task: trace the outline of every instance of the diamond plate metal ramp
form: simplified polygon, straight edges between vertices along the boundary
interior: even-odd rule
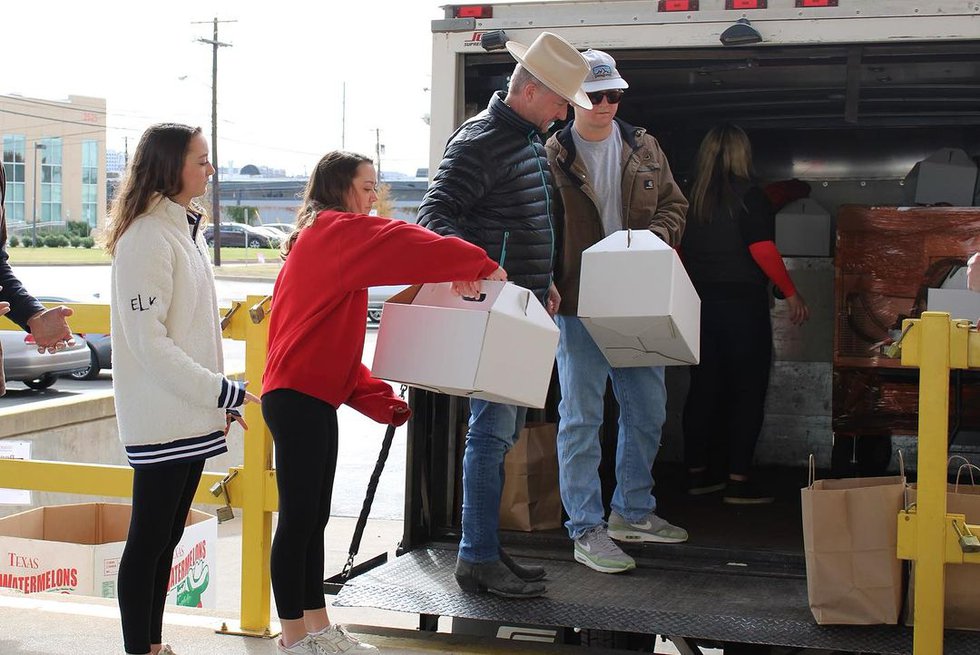
[[[695,572],[665,568],[641,561],[638,570],[618,575],[599,574],[571,561],[542,560],[548,571],[548,594],[544,598],[524,600],[505,599],[485,594],[466,594],[458,588],[452,576],[456,550],[431,547],[410,552],[349,582],[337,597],[336,605],[370,607],[405,612],[498,621],[655,634],[735,642],[901,655],[912,653],[911,629],[898,626],[817,626],[808,608],[805,578],[752,575],[752,570],[731,574]],[[980,654],[980,633],[946,631],[944,655]]]

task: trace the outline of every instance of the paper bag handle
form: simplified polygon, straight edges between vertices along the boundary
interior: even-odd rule
[[[960,477],[964,468],[968,469],[970,476],[970,483],[971,487],[976,487],[976,482],[973,471],[976,470],[980,473],[980,467],[977,466],[969,462],[967,462],[959,467],[956,477],[954,488],[954,492],[957,492],[960,484]]]
[[[815,480],[815,456],[811,453],[808,459],[808,488],[812,488],[814,484]]]
[[[961,455],[951,455],[946,462],[948,466],[952,464],[954,460],[963,462],[965,464],[971,464],[971,462],[965,457]]]
[[[906,480],[904,458],[903,450],[897,449],[897,454],[899,462],[899,469],[900,475],[903,481],[903,503],[907,511],[911,510],[912,506],[909,502],[909,491],[910,487]]]

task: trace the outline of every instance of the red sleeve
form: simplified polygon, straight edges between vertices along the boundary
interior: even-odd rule
[[[352,408],[379,423],[401,425],[407,421],[411,415],[407,403],[395,395],[390,385],[386,382],[372,377],[369,369],[362,364],[359,369],[355,387],[346,403]],[[407,411],[396,413],[394,410],[399,407],[403,408]]]
[[[796,290],[774,242],[770,240],[766,241],[758,241],[749,245],[749,250],[752,257],[763,271],[782,293],[784,297],[788,298],[796,294]]]
[[[773,206],[773,210],[777,212],[791,202],[798,199],[807,197],[811,189],[809,184],[798,179],[793,179],[780,181],[771,183],[764,188],[764,192]]]
[[[328,231],[338,258],[338,269],[344,286],[352,290],[382,285],[430,283],[452,281],[472,281],[481,279],[494,272],[499,265],[488,257],[483,249],[456,237],[444,237],[417,225],[393,219],[360,215],[345,215],[338,218]]]

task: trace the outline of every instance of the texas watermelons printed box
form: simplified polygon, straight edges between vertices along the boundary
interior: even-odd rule
[[[11,588],[30,594],[44,591],[116,598],[116,579],[130,520],[130,504],[86,503],[82,504],[41,507],[0,519],[0,587]],[[214,516],[191,509],[182,539],[175,549],[167,599],[167,603],[185,606],[213,608],[216,604],[214,555],[217,547],[217,522]]]

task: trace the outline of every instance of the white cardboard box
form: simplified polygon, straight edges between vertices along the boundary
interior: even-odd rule
[[[125,545],[131,513],[131,505],[104,503],[81,504],[40,507],[0,519],[0,587],[15,589],[27,593],[46,591],[111,598],[116,597],[116,583],[119,563]],[[214,556],[217,549],[217,522],[214,516],[191,509],[182,538],[175,549],[167,599],[168,604],[212,608],[216,606],[216,573]]]
[[[927,311],[948,312],[951,319],[966,319],[972,322],[980,319],[980,292],[976,292],[965,289],[943,289],[929,288],[927,302]]]
[[[482,300],[468,300],[452,294],[449,283],[412,286],[384,303],[372,370],[376,377],[442,393],[478,398],[491,401],[539,408],[544,406],[553,368],[559,335],[557,326],[541,304],[530,291],[511,283],[482,281]]]
[[[578,315],[612,367],[697,364],[699,360],[700,332],[700,300],[677,253],[653,233],[646,230],[624,230],[612,234],[583,252],[578,310]]]
[[[805,198],[789,203],[775,215],[775,242],[781,256],[829,256],[831,237],[831,215],[813,199]]]
[[[957,148],[942,148],[914,165],[904,180],[906,200],[911,204],[929,204],[946,203],[953,206],[969,206],[973,203],[978,174],[977,166],[966,152]]]

